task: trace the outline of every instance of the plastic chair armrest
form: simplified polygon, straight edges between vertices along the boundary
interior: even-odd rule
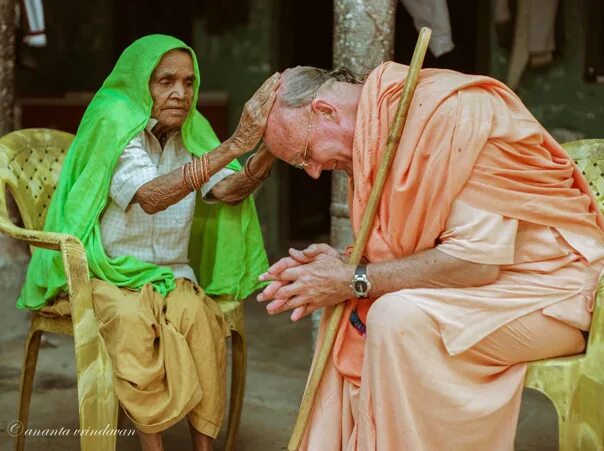
[[[5,216],[0,218],[0,232],[15,239],[26,242],[36,247],[54,250],[61,252],[67,282],[74,321],[82,315],[84,309],[92,309],[92,302],[90,281],[86,253],[82,244],[78,238],[69,234],[31,230],[16,226]]]

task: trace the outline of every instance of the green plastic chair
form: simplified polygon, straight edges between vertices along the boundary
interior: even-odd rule
[[[589,336],[585,353],[573,356],[536,361],[529,364],[525,382],[525,387],[541,391],[552,401],[558,414],[559,434],[559,451],[604,451],[604,277],[599,283]],[[604,140],[597,139],[570,142],[563,145],[587,179],[596,197],[600,208],[604,213]]]

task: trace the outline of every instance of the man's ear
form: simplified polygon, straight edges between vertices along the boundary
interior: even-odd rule
[[[312,101],[311,107],[315,114],[322,116],[330,120],[337,119],[337,110],[334,105],[323,99],[316,99]]]

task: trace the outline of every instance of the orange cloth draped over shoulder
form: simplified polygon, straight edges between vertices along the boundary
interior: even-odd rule
[[[604,241],[604,220],[583,176],[563,149],[533,117],[515,94],[502,83],[489,77],[468,75],[442,69],[423,69],[421,73],[394,161],[385,186],[364,254],[370,263],[398,259],[436,246],[439,235],[443,232],[453,201],[458,198],[475,207],[519,220],[567,230]],[[387,62],[379,66],[368,76],[362,91],[356,119],[353,152],[353,177],[349,185],[349,202],[353,231],[357,234],[395,114],[408,66]],[[359,386],[365,340],[349,321],[350,314],[355,308],[364,324],[372,300],[349,300],[337,334],[333,354],[334,362],[339,371],[355,385]]]

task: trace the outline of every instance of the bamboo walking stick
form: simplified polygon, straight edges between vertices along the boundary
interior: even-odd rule
[[[377,209],[386,179],[388,175],[401,137],[407,114],[417,83],[432,31],[428,27],[423,27],[420,32],[405,81],[394,122],[391,127],[383,158],[380,164],[376,178],[370,194],[367,207],[363,215],[359,231],[348,264],[356,265],[360,262]],[[288,447],[288,451],[297,451],[299,447],[310,416],[312,406],[327,360],[331,354],[337,330],[343,314],[345,304],[341,303],[334,308],[326,309],[328,325],[327,331],[316,361],[311,373],[301,404],[296,423]]]

